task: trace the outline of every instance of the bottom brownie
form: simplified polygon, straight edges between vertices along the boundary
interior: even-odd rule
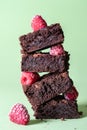
[[[62,119],[60,118],[65,119],[71,119],[78,118],[80,117],[80,113],[78,111],[78,106],[76,101],[70,101],[63,98],[63,96],[59,96],[55,98],[44,104],[43,104],[40,106],[35,110],[33,111],[35,111],[34,115],[36,118],[37,119]]]

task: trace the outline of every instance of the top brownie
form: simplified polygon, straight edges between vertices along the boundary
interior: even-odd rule
[[[24,35],[19,38],[21,47],[22,47],[24,53],[29,53],[37,51],[43,49],[50,47],[57,44],[61,44],[64,40],[64,37],[62,29],[60,25],[61,24],[56,23],[56,24],[51,25],[37,31],[30,33],[29,33],[26,35]]]

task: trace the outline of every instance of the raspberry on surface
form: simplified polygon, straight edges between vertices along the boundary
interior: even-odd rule
[[[41,29],[46,27],[47,25],[46,21],[39,15],[35,15],[32,19],[31,24],[31,28],[32,26],[33,31],[37,31]]]
[[[22,86],[23,85],[27,85],[30,86],[34,83],[39,80],[40,77],[38,73],[34,72],[22,72],[21,81]]]
[[[65,99],[70,100],[76,100],[79,94],[76,88],[74,86],[66,92],[64,94]]]
[[[14,105],[11,110],[9,114],[9,117],[10,121],[11,121],[17,124],[26,125],[29,123],[30,119],[30,115],[29,115],[27,110],[25,106],[22,104],[18,103]]]
[[[52,46],[50,49],[50,55],[57,56],[55,55],[60,55],[64,54],[65,50],[64,52],[64,49],[62,45],[55,45],[57,46]]]

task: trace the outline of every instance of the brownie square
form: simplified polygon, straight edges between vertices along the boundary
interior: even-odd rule
[[[69,100],[64,99],[64,98],[63,96],[59,96],[41,105],[36,109],[33,110],[35,111],[34,115],[36,118],[37,119],[69,119],[78,118],[80,117],[80,113],[78,112],[78,108],[77,101]]]
[[[73,83],[71,79],[69,77],[68,73],[66,72],[60,74],[57,72],[53,73],[52,73],[44,75],[41,79],[30,86],[23,86],[23,89],[28,99],[33,106],[34,108],[35,106],[35,108],[44,103],[57,96],[61,94],[66,92],[68,89],[72,87]]]
[[[22,71],[33,72],[56,72],[54,71],[62,72],[67,71],[69,67],[69,62],[68,64],[69,59],[69,55],[68,52],[65,52],[64,54],[56,56],[53,56],[48,53],[37,53],[25,55],[22,56],[21,69]]]
[[[20,42],[20,44],[24,52],[25,53],[29,53],[34,52],[38,50],[44,49],[52,46],[53,45],[60,44],[64,41],[64,37],[62,29],[60,25],[61,24],[56,23],[56,24],[51,25],[37,31],[30,33],[27,34],[22,36],[19,38]]]

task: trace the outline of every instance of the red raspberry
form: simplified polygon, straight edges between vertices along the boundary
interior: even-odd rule
[[[62,45],[57,45],[50,48],[50,55],[55,55],[53,56],[57,55],[60,55],[64,53],[64,49]]]
[[[25,106],[19,103],[18,103],[14,105],[11,110],[9,114],[10,121],[14,122],[14,123],[23,125],[27,125],[30,119],[30,117],[27,110]]]
[[[73,100],[77,99],[78,95],[78,92],[74,86],[72,88],[67,91],[64,95],[65,99],[69,100]]]
[[[34,31],[36,31],[40,29],[45,28],[47,25],[46,21],[39,15],[35,15],[37,16],[34,16],[31,22],[31,26]]]
[[[39,80],[40,77],[38,73],[34,72],[22,72],[21,81],[22,86],[23,85],[27,85],[30,86],[38,80]]]

